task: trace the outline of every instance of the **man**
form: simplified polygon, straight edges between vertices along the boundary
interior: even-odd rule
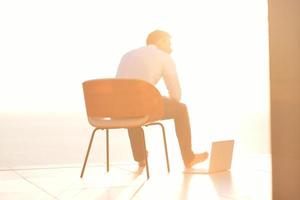
[[[191,133],[188,113],[186,105],[180,102],[181,94],[181,90],[174,61],[170,55],[172,51],[171,46],[171,36],[166,32],[159,30],[155,30],[148,35],[147,40],[147,46],[133,50],[124,55],[120,62],[116,77],[119,78],[124,78],[141,79],[155,85],[162,77],[168,90],[169,97],[164,97],[164,115],[162,119],[174,119],[175,123],[176,132],[180,148],[183,161],[186,168],[189,168],[198,163],[206,160],[208,156],[207,152],[196,154],[192,151],[191,138]],[[140,127],[128,129],[129,136],[131,144],[134,159],[139,163],[139,167],[141,168],[145,167],[145,146],[142,133],[143,129]]]

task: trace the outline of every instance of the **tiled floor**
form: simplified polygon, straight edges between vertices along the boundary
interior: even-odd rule
[[[211,175],[199,174],[190,175],[182,173],[182,166],[177,163],[171,163],[171,172],[167,173],[165,163],[161,160],[156,161],[150,158],[150,178],[147,182],[145,172],[138,174],[134,170],[138,167],[132,163],[112,163],[110,172],[106,174],[105,165],[89,165],[86,170],[83,180],[79,178],[81,166],[50,166],[18,168],[4,168],[0,169],[0,199],[6,200],[15,199],[39,199],[43,200],[52,199],[82,199],[86,200],[91,199],[101,200],[118,199],[132,199],[136,200],[153,199],[160,199],[164,200],[175,199],[205,199],[210,200],[217,199],[266,200],[271,199],[271,172],[270,155],[255,155],[244,157],[234,157],[231,171],[212,174]]]

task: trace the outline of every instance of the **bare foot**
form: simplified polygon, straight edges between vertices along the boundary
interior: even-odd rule
[[[144,159],[143,161],[139,161],[138,163],[139,167],[138,168],[135,172],[137,174],[141,174],[143,171],[146,165],[146,161]]]
[[[141,173],[146,166],[146,159],[145,159],[141,161],[138,161],[138,164],[139,166],[136,172],[137,173]],[[148,158],[148,151],[146,151],[146,155]]]
[[[137,167],[139,168],[133,173],[137,174],[141,174],[143,171],[145,167],[145,166],[141,167]]]
[[[197,164],[201,162],[204,162],[208,157],[208,153],[206,152],[202,152],[204,153],[195,154],[195,155],[194,159],[188,164],[184,166],[187,168],[190,168]]]

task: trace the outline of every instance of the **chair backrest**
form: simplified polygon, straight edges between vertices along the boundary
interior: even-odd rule
[[[83,87],[86,109],[88,117],[96,117],[125,118],[136,117],[149,116],[149,121],[153,121],[157,120],[161,118],[163,114],[163,99],[158,90],[154,86],[147,82],[141,80],[131,79],[96,79],[94,80],[90,80],[83,82]]]

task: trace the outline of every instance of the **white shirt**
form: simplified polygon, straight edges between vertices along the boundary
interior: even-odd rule
[[[176,70],[175,64],[171,56],[153,45],[149,45],[131,51],[124,55],[119,65],[116,77],[119,78],[127,78],[138,79],[146,81],[154,85],[158,83],[161,78],[163,78],[169,94],[170,98],[180,101],[181,95],[181,90]]]

